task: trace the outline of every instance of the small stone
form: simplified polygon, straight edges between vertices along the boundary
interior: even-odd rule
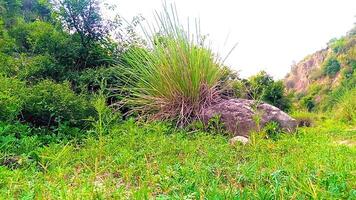
[[[231,145],[235,145],[237,143],[243,143],[241,144],[246,145],[249,141],[249,139],[245,137],[241,136],[236,136],[232,138],[229,140],[229,142]]]

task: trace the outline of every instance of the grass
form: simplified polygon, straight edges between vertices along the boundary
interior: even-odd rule
[[[154,119],[175,120],[178,125],[185,125],[192,121],[200,112],[202,108],[211,104],[219,98],[217,87],[223,72],[220,61],[212,51],[204,44],[204,40],[200,33],[198,25],[194,34],[184,30],[183,26],[179,22],[175,8],[165,6],[161,15],[157,13],[156,17],[157,23],[153,29],[157,31],[148,32],[149,28],[142,30],[147,33],[147,40],[151,49],[146,51],[142,48],[132,48],[123,55],[123,61],[131,67],[122,67],[123,73],[128,75],[123,79],[127,84],[121,90],[126,89],[129,94],[124,99],[124,103],[132,108],[143,116]]]
[[[356,121],[356,100],[355,102],[356,96],[356,88],[353,89],[343,95],[339,100],[337,105],[336,106],[335,110],[337,119],[347,121],[353,123],[355,123]]]
[[[354,145],[345,145],[339,141],[355,141],[355,128],[342,123],[328,120],[312,128],[300,128],[297,134],[283,135],[276,141],[264,139],[258,134],[253,135],[253,143],[245,146],[240,145],[230,146],[226,137],[199,132],[194,134],[175,129],[164,123],[137,124],[132,119],[109,129],[107,134],[98,137],[90,136],[80,144],[73,142],[52,143],[47,146],[35,147],[30,156],[26,154],[27,150],[16,153],[20,158],[16,167],[0,166],[0,197],[4,199],[147,199],[155,198],[160,199],[347,199],[356,199],[356,180],[355,176],[356,162],[356,149]],[[5,151],[1,151],[1,159],[10,155]]]

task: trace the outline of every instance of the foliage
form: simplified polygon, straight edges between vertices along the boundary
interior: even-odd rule
[[[111,67],[94,69],[87,69],[80,72],[73,73],[69,75],[70,79],[71,79],[76,91],[81,92],[85,92],[87,91],[91,93],[94,93],[100,90],[104,93],[110,96],[114,96],[114,95],[117,91],[113,90],[114,87],[116,87],[124,85],[123,81],[119,78],[123,75],[120,73],[120,69],[116,66]],[[103,81],[105,84],[105,86],[103,86]]]
[[[190,122],[194,119],[204,106],[206,106],[217,100],[219,93],[217,89],[218,82],[222,75],[222,70],[213,54],[211,50],[205,47],[198,31],[194,38],[182,29],[181,25],[177,23],[176,15],[172,10],[171,14],[167,7],[165,12],[157,17],[161,19],[157,27],[161,28],[159,36],[151,40],[152,50],[149,51],[141,48],[132,48],[123,55],[123,60],[127,62],[130,67],[123,67],[123,73],[126,74],[127,89],[130,95],[125,98],[123,103],[130,106],[135,110],[141,113],[141,115],[153,119],[163,119],[176,120],[178,125],[184,125]],[[198,41],[199,43],[193,42]]]
[[[26,100],[26,96],[28,92],[26,88],[24,83],[16,79],[12,78],[9,78],[3,77],[0,73],[0,120],[7,121],[11,121],[17,118],[17,117],[20,113],[23,107]]]
[[[331,58],[329,59],[325,62],[325,63],[323,67],[324,71],[325,74],[329,76],[335,76],[340,70],[340,65],[337,59]]]
[[[185,129],[186,130],[191,133],[201,131],[201,132],[205,132],[211,134],[227,135],[231,135],[226,129],[225,125],[222,121],[221,119],[221,115],[219,115],[217,114],[210,118],[208,122],[206,124],[200,120],[196,120],[190,123]]]
[[[240,79],[237,73],[230,70],[224,70],[224,74],[222,79],[220,83],[221,84],[222,94],[224,96],[236,98],[245,98],[259,101],[263,101],[267,103],[271,104],[285,111],[290,110],[291,106],[291,97],[286,93],[284,85],[282,81],[277,81],[273,80],[272,76],[268,75],[265,71],[262,71],[248,79]]]
[[[285,87],[282,81],[274,81],[272,77],[262,70],[261,72],[254,76],[250,77],[248,81],[246,81],[246,89],[247,97],[250,99],[261,99],[261,100],[271,104],[283,110],[287,111],[289,110],[291,106],[291,102],[290,97],[286,95],[285,91]]]
[[[316,105],[316,104],[313,97],[309,95],[304,97],[303,97],[300,102],[301,102],[301,105],[309,111],[309,112],[314,110],[314,109]]]
[[[104,19],[100,9],[100,1],[96,0],[54,0],[55,10],[63,24],[64,28],[73,33],[73,37],[77,38],[80,45],[77,51],[78,53],[78,57],[75,68],[76,70],[80,70],[88,68],[92,68],[104,65],[106,66],[111,65],[116,62],[122,48],[118,42],[115,42],[110,38],[113,32],[117,31],[116,35],[120,35],[120,41],[122,45],[126,42],[136,42],[136,37],[134,29],[135,25],[130,26],[124,31],[131,31],[126,33],[121,29],[123,23],[119,16],[115,16],[113,20],[106,20]],[[127,39],[123,39],[124,35],[129,35]]]
[[[32,22],[37,20],[46,21],[52,21],[51,10],[51,3],[47,0],[0,0],[0,16],[4,19],[5,27],[10,27],[15,25],[19,20],[23,20],[27,22]]]
[[[343,50],[347,42],[345,38],[341,38],[339,39],[333,39],[330,41],[329,42],[328,46],[331,47],[334,53],[341,53]]]
[[[282,132],[283,132],[279,124],[279,123],[272,121],[268,123],[264,126],[263,131],[266,135],[266,138],[274,140],[277,140]]]
[[[100,13],[99,1],[95,0],[57,0],[55,5],[58,6],[58,11],[68,30],[72,31],[76,33],[80,36],[82,46],[85,48],[93,41],[98,41],[104,38],[108,35],[109,31],[105,26],[102,17]]]
[[[342,80],[338,87],[334,88],[327,96],[325,100],[322,103],[322,107],[321,105],[322,110],[326,111],[330,111],[331,110],[337,105],[338,105],[340,99],[344,97],[343,96],[347,95],[347,93],[351,92],[355,87],[356,89],[356,74],[354,71],[351,77],[347,78]]]
[[[44,126],[51,127],[51,126],[66,122],[75,125],[81,126],[85,125],[85,120],[92,116],[93,116],[93,108],[85,97],[76,95],[70,88],[69,83],[57,84],[47,80],[46,80],[39,83],[31,88],[31,94],[28,95],[28,98],[23,110],[22,114],[24,120],[36,126]]]
[[[356,88],[353,89],[347,92],[339,99],[337,104],[334,108],[334,111],[337,119],[343,120],[350,123],[356,123]]]

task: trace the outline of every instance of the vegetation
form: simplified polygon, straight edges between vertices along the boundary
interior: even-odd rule
[[[125,86],[129,90],[129,94],[124,101],[135,111],[139,111],[141,115],[155,119],[168,120],[174,120],[180,125],[186,125],[194,120],[203,107],[211,104],[219,98],[218,83],[222,75],[222,69],[210,49],[207,49],[199,32],[195,33],[194,36],[184,30],[177,22],[176,13],[167,9],[161,15],[155,16],[161,20],[157,26],[160,34],[151,40],[152,49],[148,51],[141,48],[133,48],[126,52],[123,57],[124,61],[129,64],[130,68],[123,68],[124,74],[127,74],[128,80]]]
[[[127,27],[119,16],[107,20],[102,14],[99,0],[0,0],[0,199],[236,199],[356,199],[355,159],[356,87],[355,76],[356,50],[352,40],[353,34],[331,42],[332,51],[324,65],[324,73],[317,75],[330,81],[340,76],[340,83],[334,87],[316,82],[303,94],[287,95],[282,81],[276,81],[264,71],[247,79],[240,79],[237,73],[224,66],[221,59],[205,44],[205,37],[197,30],[194,35],[178,23],[178,17],[174,7],[165,6],[162,14],[156,14],[157,24],[153,27],[159,32],[151,32],[144,28],[146,40],[141,39],[135,31],[141,19],[136,17]],[[289,112],[298,122],[300,126],[294,133],[285,134],[277,122],[270,122],[258,131],[251,133],[248,144],[228,144],[231,134],[226,131],[220,115],[215,115],[206,125],[196,117],[202,109],[223,98],[242,98],[253,99],[256,103],[267,102]]]
[[[63,199],[94,198],[114,199],[124,197],[135,199],[155,198],[171,198],[175,199],[190,198],[196,199],[203,198],[231,199],[235,198],[248,199],[304,198],[323,199],[355,199],[355,176],[351,173],[355,166],[355,148],[351,146],[354,138],[354,132],[349,127],[335,121],[327,121],[313,128],[301,128],[296,135],[282,135],[276,140],[265,139],[259,134],[254,135],[254,142],[246,146],[229,146],[227,138],[219,134],[213,135],[201,132],[191,134],[183,131],[175,130],[169,125],[158,123],[137,125],[132,119],[114,127],[98,141],[98,137],[90,137],[86,139],[84,144],[79,146],[72,142],[52,144],[42,147],[36,146],[37,138],[24,137],[16,149],[10,139],[2,149],[3,154],[11,150],[19,152],[19,157],[6,156],[2,163],[10,163],[1,167],[0,173],[2,186],[0,192],[3,198],[59,198]],[[31,157],[27,157],[27,152],[33,152]],[[17,159],[14,163],[10,159]]]
[[[223,81],[227,86],[227,88],[224,94],[227,96],[238,98],[243,98],[266,102],[279,108],[285,111],[290,110],[291,106],[291,99],[285,91],[285,87],[282,81],[275,81],[272,76],[268,75],[264,70],[255,75],[247,79],[240,79],[237,75],[230,71],[229,74],[224,76]]]
[[[340,66],[339,62],[335,59],[330,58],[332,59],[327,60],[324,67],[324,73],[329,76],[335,76],[340,70]]]

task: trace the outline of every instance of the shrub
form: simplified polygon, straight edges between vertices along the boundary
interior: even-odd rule
[[[11,76],[16,74],[16,62],[14,58],[10,56],[0,52],[0,61],[1,65],[0,70],[0,74],[7,76]]]
[[[330,111],[331,110],[337,105],[341,98],[351,91],[354,88],[356,88],[356,74],[354,71],[353,73],[349,78],[345,79],[342,80],[341,83],[326,96],[325,101],[322,102],[321,106],[326,112],[326,110]]]
[[[272,121],[268,123],[264,126],[263,131],[266,135],[266,138],[269,138],[273,140],[279,139],[278,138],[283,132],[283,131],[278,122]]]
[[[17,75],[19,79],[24,80],[25,80],[31,83],[35,83],[46,78],[50,77],[56,80],[60,79],[59,78],[62,74],[63,69],[55,64],[55,61],[50,56],[46,55],[41,55],[30,57],[27,55],[22,55],[17,63],[18,69]]]
[[[347,40],[345,38],[342,38],[338,39],[334,39],[329,42],[329,45],[332,49],[334,53],[338,53],[342,52],[342,51],[347,43]]]
[[[143,116],[153,119],[165,119],[176,120],[178,125],[184,125],[192,121],[203,108],[219,98],[219,94],[217,87],[219,81],[222,75],[222,70],[212,51],[205,46],[199,32],[197,32],[194,39],[190,34],[184,31],[181,25],[177,24],[176,13],[170,13],[166,7],[164,14],[157,16],[160,20],[158,26],[160,35],[150,40],[152,48],[150,51],[140,48],[133,48],[127,51],[123,57],[124,61],[128,63],[130,67],[123,67],[123,71],[127,76],[128,95],[123,103],[131,106]]]
[[[309,95],[304,97],[301,100],[301,105],[306,108],[309,112],[314,110],[314,109],[316,105],[313,97]]]
[[[7,121],[11,121],[15,119],[20,113],[25,102],[25,98],[28,91],[27,90],[24,83],[14,78],[7,78],[3,76],[2,77],[0,73],[0,120]]]
[[[273,105],[285,111],[289,110],[291,106],[291,100],[289,96],[285,92],[285,87],[282,81],[274,81],[273,78],[264,71],[262,71],[255,75],[251,77],[247,80],[243,81],[245,90],[246,90],[247,98],[255,100],[260,100]]]
[[[354,87],[354,89],[347,92],[339,99],[337,104],[334,109],[334,113],[336,114],[336,118],[347,122],[354,123],[356,122],[356,90]]]
[[[45,126],[49,127],[64,122],[71,124],[78,125],[84,125],[83,121],[93,115],[94,111],[93,108],[87,100],[82,96],[77,96],[70,88],[69,83],[57,84],[47,80],[45,80],[36,85],[31,88],[31,94],[29,94],[28,99],[25,105],[23,112],[23,119],[28,122],[36,126]]]
[[[111,96],[117,91],[111,90],[115,87],[119,87],[117,86],[123,85],[122,79],[120,77],[122,76],[118,67],[108,67],[110,68],[103,67],[99,67],[101,68],[92,69],[88,69],[83,71],[79,73],[73,73],[70,75],[70,79],[71,79],[75,86],[75,90],[79,92],[87,92],[87,91],[91,93],[100,90],[106,94],[108,94]],[[104,81],[105,88],[101,88],[103,87],[103,83]]]
[[[285,95],[285,88],[282,81],[276,81],[278,82],[274,82],[268,87],[266,87],[263,97],[263,100],[281,109],[281,110],[288,111],[291,107],[291,100],[289,96]]]
[[[331,59],[328,59],[324,65],[324,73],[329,76],[335,76],[340,70],[340,65],[337,59],[333,58],[329,58]]]

